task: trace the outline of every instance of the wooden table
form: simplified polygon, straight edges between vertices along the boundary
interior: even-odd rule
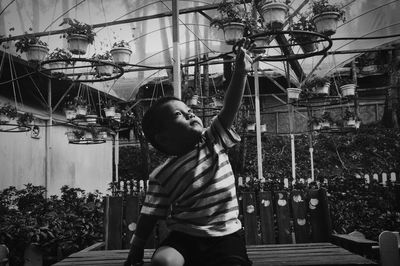
[[[248,246],[248,253],[249,257],[253,262],[253,266],[261,266],[265,265],[272,266],[284,266],[339,265],[378,265],[378,264],[361,256],[350,252],[340,247],[330,243],[309,243],[305,244],[288,244],[266,245],[260,245]],[[117,266],[121,266],[127,256],[128,250],[102,250],[90,251],[84,250],[73,254],[63,260],[53,265],[56,266],[85,265]],[[150,259],[154,249],[145,249],[145,265],[149,265]]]

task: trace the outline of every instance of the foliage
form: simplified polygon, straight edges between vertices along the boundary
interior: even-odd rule
[[[96,53],[92,55],[91,59],[95,60],[99,60],[110,61],[112,60],[112,56],[110,52],[108,51],[103,52],[105,53],[100,54],[96,54]]]
[[[17,112],[17,108],[15,106],[8,103],[3,104],[5,105],[0,106],[0,114],[2,114],[6,116],[11,119],[12,119],[16,118],[18,113]]]
[[[347,76],[337,76],[339,77],[335,77],[334,80],[337,87],[339,88],[344,85],[349,84],[354,84],[354,82],[352,78],[353,77]]]
[[[85,131],[83,130],[73,130],[72,132],[74,135],[76,140],[80,140],[81,139],[85,136]]]
[[[315,32],[316,30],[314,23],[307,17],[305,16],[300,16],[300,17],[297,22],[296,22],[291,25],[293,30],[310,31]]]
[[[307,79],[304,85],[304,87],[305,87],[309,89],[313,89],[316,87],[320,87],[324,86],[327,82],[330,82],[330,77],[326,76],[321,76],[313,75]]]
[[[68,64],[72,64],[71,57],[72,59],[72,54],[64,49],[60,48],[56,47],[58,48],[53,49],[55,50],[49,54],[47,58],[49,60],[63,60]]]
[[[122,40],[118,42],[114,42],[114,45],[113,43],[112,48],[127,48],[131,49],[130,48],[129,42]]]
[[[318,15],[325,12],[335,12],[339,13],[339,20],[345,21],[345,12],[342,5],[340,4],[331,4],[327,1],[329,0],[316,0],[312,2],[311,9],[314,16]]]
[[[24,251],[29,244],[35,245],[43,252],[45,260],[44,265],[49,265],[56,262],[57,253],[61,252],[64,258],[71,254],[102,240],[103,228],[103,211],[100,192],[88,193],[78,188],[69,188],[67,185],[61,188],[61,197],[53,196],[45,198],[45,187],[27,184],[24,189],[19,190],[14,187],[10,187],[0,191],[0,242],[6,244],[10,251],[10,265],[24,265],[23,257]]]
[[[16,51],[22,53],[28,51],[32,45],[39,45],[47,47],[49,45],[45,42],[40,40],[39,37],[25,36],[24,36],[15,43]]]
[[[214,26],[218,28],[223,28],[223,25],[230,22],[246,23],[244,22],[251,20],[249,19],[251,15],[245,10],[245,5],[242,0],[236,0],[232,1],[226,0],[222,0],[219,5],[217,9],[217,10],[220,14],[220,17],[212,20],[211,19],[210,26]]]
[[[348,108],[346,108],[343,119],[344,119],[344,120],[355,119],[355,113],[351,110]]]
[[[22,114],[17,118],[17,124],[20,126],[28,126],[34,119],[34,118],[33,114],[29,112],[26,112]]]
[[[324,122],[328,122],[333,123],[333,119],[330,112],[328,111],[324,111],[321,117],[321,118]]]
[[[82,97],[84,96],[77,96],[75,97],[74,97],[73,101],[73,105],[76,106],[87,106],[88,104],[87,100],[84,98]]]
[[[103,108],[107,108],[116,107],[116,103],[112,100],[110,99],[106,99],[101,101],[101,105]]]
[[[88,41],[91,45],[94,41],[94,38],[96,34],[93,30],[92,26],[85,23],[79,22],[78,20],[69,18],[64,18],[62,23],[58,26],[61,26],[67,23],[70,27],[67,29],[65,34],[63,34],[63,37],[66,38],[71,35],[76,34],[85,35],[88,39]]]
[[[190,99],[195,95],[197,94],[194,88],[192,87],[185,87],[182,91],[182,100],[185,101],[189,100]]]
[[[317,116],[313,116],[308,120],[308,124],[311,125],[317,125],[322,122],[324,121],[321,117]]]

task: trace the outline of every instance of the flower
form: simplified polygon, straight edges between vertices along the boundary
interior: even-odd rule
[[[96,34],[93,30],[92,26],[85,23],[79,22],[78,20],[69,18],[64,18],[62,23],[58,26],[61,26],[65,24],[69,24],[70,28],[67,29],[65,34],[63,34],[64,39],[65,38],[74,34],[76,34],[85,35],[87,38],[89,43],[92,44],[94,40],[94,37]]]
[[[48,46],[48,44],[47,43],[42,41],[37,37],[30,37],[24,36],[24,37],[20,39],[15,43],[16,51],[21,53],[25,52],[30,49],[31,46],[34,45]]]

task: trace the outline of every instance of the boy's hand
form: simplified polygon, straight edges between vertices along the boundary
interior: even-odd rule
[[[127,259],[124,263],[124,266],[138,266],[143,265],[144,249],[140,247],[134,246],[132,246],[129,252]]]
[[[243,38],[239,41],[238,41],[234,48],[236,53],[237,53],[236,60],[236,71],[242,72],[243,74],[247,74],[251,69],[253,61],[248,51],[252,49],[254,47],[254,43],[249,39],[247,38]]]

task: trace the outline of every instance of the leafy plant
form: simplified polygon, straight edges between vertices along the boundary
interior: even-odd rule
[[[55,50],[49,54],[47,58],[49,59],[47,60],[63,60],[68,64],[72,64],[71,57],[72,59],[72,54],[64,49],[60,48],[56,47],[58,48],[53,49]]]
[[[305,82],[304,87],[305,87],[309,89],[313,89],[316,87],[320,87],[324,86],[327,82],[330,82],[330,77],[326,76],[321,76],[313,75]]]
[[[29,112],[26,112],[22,114],[17,118],[17,124],[20,126],[28,126],[34,119],[34,118],[33,114]]]
[[[182,100],[186,101],[187,100],[191,99],[193,96],[197,94],[194,89],[193,87],[187,87],[182,90]]]
[[[22,53],[28,51],[32,45],[39,45],[47,47],[49,45],[45,42],[40,40],[39,37],[35,37],[29,36],[31,37],[25,36],[24,36],[15,43],[16,51]]]
[[[88,104],[87,100],[85,99],[81,96],[75,96],[73,100],[74,106],[87,106]]]
[[[355,119],[355,114],[351,109],[347,108],[345,109],[347,110],[345,110],[343,119],[346,120]]]
[[[322,114],[321,118],[323,121],[324,122],[328,122],[333,123],[334,121],[332,117],[330,112],[326,111]]]
[[[85,135],[85,131],[83,130],[74,130],[72,131],[74,135],[76,140],[78,140],[82,139]]]
[[[313,116],[308,120],[308,124],[311,125],[317,125],[325,120],[321,119],[323,118],[318,116]]]
[[[0,107],[0,114],[2,114],[6,116],[11,119],[12,119],[16,118],[18,113],[17,112],[17,108],[15,106],[8,103],[5,103],[4,105]]]
[[[100,54],[96,54],[96,53],[92,55],[91,59],[96,60],[110,61],[112,60],[112,56],[110,52],[108,51],[103,52],[105,53]]]
[[[224,25],[224,24],[232,22],[245,23],[246,21],[250,21],[250,16],[249,12],[246,12],[245,7],[245,3],[242,2],[244,1],[238,0],[230,1],[226,0],[222,0],[219,5],[217,9],[217,10],[220,14],[220,16],[221,17],[212,19],[210,23],[210,26],[214,26],[220,29],[222,29]],[[242,5],[243,3],[243,7],[242,9]]]
[[[70,27],[67,29],[65,34],[63,34],[63,37],[66,38],[74,34],[85,35],[87,38],[89,43],[91,44],[94,42],[94,38],[96,34],[93,30],[92,26],[85,23],[79,22],[78,20],[69,18],[64,18],[62,23],[58,26],[61,26],[67,23]]]
[[[354,84],[354,82],[352,78],[353,77],[347,76],[342,76],[338,77],[334,79],[337,86],[339,88],[344,85],[349,84]]]
[[[115,42],[112,46],[112,48],[129,48],[130,50],[130,46],[129,42],[122,40],[118,42]]]
[[[311,7],[312,12],[314,16],[321,14],[325,12],[335,12],[339,13],[339,20],[345,21],[345,10],[344,10],[342,5],[340,4],[331,4],[327,1],[329,0],[316,0],[312,2]]]

